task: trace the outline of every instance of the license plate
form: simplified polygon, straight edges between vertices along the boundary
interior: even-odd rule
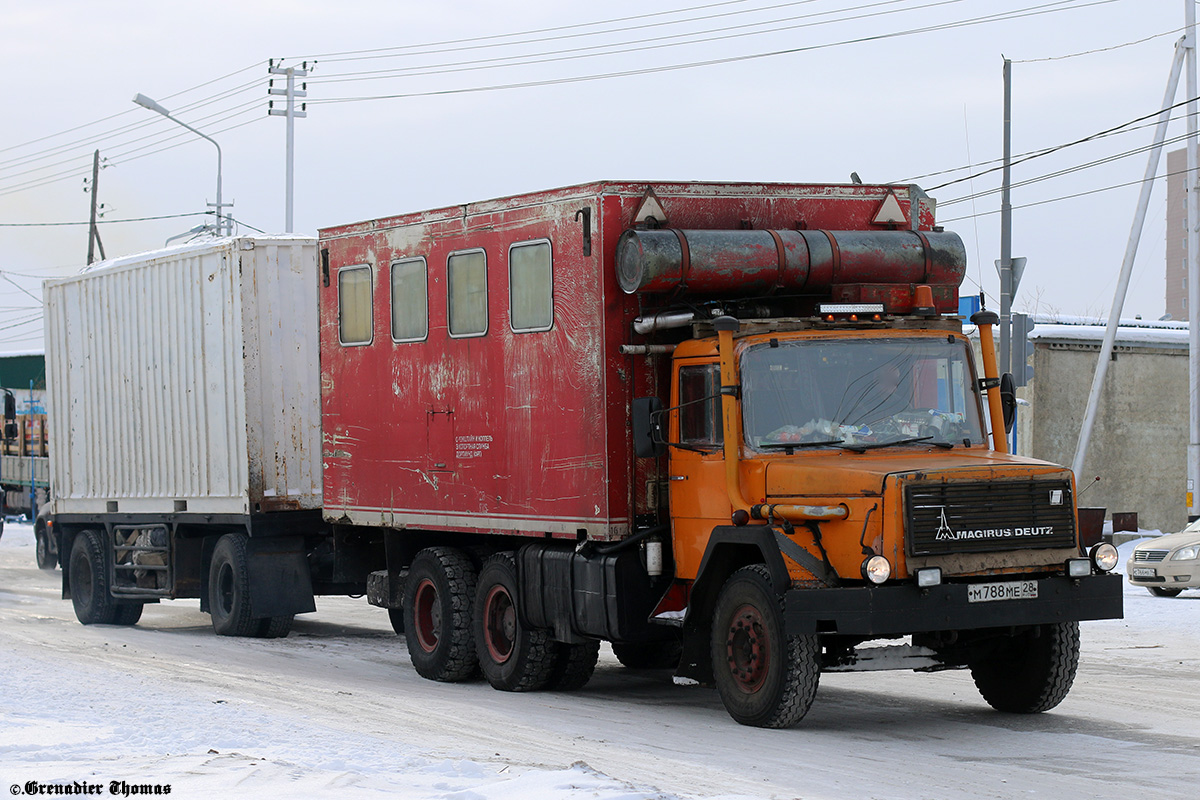
[[[1022,581],[973,584],[968,587],[968,602],[981,602],[1026,599],[1036,599],[1038,595],[1038,587],[1036,581]]]
[[[1158,577],[1155,568],[1134,567],[1132,570],[1132,576],[1135,577],[1149,578]]]

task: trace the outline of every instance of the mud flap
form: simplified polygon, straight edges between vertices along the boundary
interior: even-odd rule
[[[316,610],[310,570],[303,537],[250,537],[247,542],[247,553],[251,607],[254,619],[312,612]]]

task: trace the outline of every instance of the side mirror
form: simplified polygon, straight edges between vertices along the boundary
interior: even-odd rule
[[[19,431],[16,421],[16,402],[15,397],[11,391],[4,390],[4,440],[10,441],[18,437]]]
[[[1014,376],[1010,373],[1004,373],[1000,379],[1000,398],[1004,425],[1006,434],[1011,433],[1015,420],[1017,402]]]
[[[656,397],[635,398],[631,405],[633,443],[635,456],[639,458],[659,457],[667,452],[667,445],[661,428],[662,410],[662,401]]]

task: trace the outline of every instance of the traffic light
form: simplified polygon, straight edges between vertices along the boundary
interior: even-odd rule
[[[1034,369],[1028,362],[1034,351],[1033,342],[1029,340],[1028,336],[1034,328],[1034,321],[1026,314],[1012,313],[1012,336],[1011,340],[1012,370],[1015,386],[1025,386],[1032,380]]]

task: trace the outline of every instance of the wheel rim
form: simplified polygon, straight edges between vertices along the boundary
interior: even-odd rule
[[[433,652],[438,644],[442,618],[442,611],[436,587],[430,579],[426,578],[421,580],[416,590],[414,601],[414,629],[418,643],[427,654]]]
[[[227,616],[232,614],[234,598],[234,583],[232,566],[227,563],[222,563],[219,569],[217,583],[217,594],[218,604],[223,614]]]
[[[484,637],[488,652],[494,663],[503,664],[511,657],[514,647],[516,631],[516,610],[508,591],[502,584],[491,587],[485,600]]]
[[[44,564],[47,560],[48,556],[48,544],[44,535],[38,535],[36,538],[36,555],[38,560],[39,566]]]
[[[758,691],[767,679],[770,654],[770,643],[765,622],[759,609],[751,605],[743,605],[737,609],[730,623],[726,646],[729,671],[738,689],[748,694]]]

